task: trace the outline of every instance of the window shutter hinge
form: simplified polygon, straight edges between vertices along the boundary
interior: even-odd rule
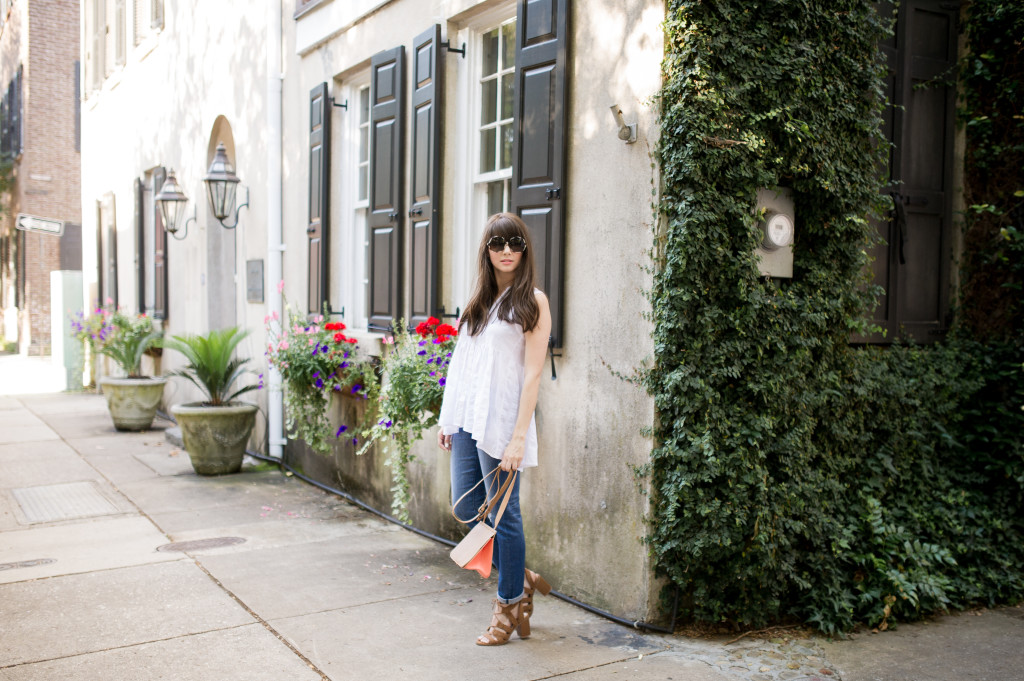
[[[560,187],[556,187],[554,188],[550,188],[545,190],[546,199],[551,200],[560,199]]]
[[[445,41],[439,44],[440,47],[446,49],[450,52],[460,54],[464,59],[466,54],[466,46],[465,42],[462,43],[462,47],[459,49],[450,47],[450,41]]]

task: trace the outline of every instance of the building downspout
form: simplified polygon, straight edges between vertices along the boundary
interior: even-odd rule
[[[282,262],[284,249],[282,217],[282,142],[282,83],[283,79],[282,58],[282,0],[271,0],[267,5],[267,38],[266,42],[267,92],[266,120],[268,133],[267,156],[267,187],[268,207],[267,230],[267,314],[283,320],[282,293],[279,289],[279,284],[282,280]],[[279,459],[283,457],[283,447],[287,442],[283,435],[283,392],[281,375],[276,369],[268,367],[268,434],[269,456]]]

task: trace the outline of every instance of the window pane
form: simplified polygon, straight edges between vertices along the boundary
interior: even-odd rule
[[[362,201],[367,199],[368,189],[367,190],[368,180],[368,165],[362,165],[358,170],[358,200]]]
[[[497,213],[504,212],[504,181],[491,182],[487,184],[487,208],[488,216],[493,215]]]
[[[482,72],[484,76],[495,74],[498,70],[499,42],[499,34],[498,29],[495,29],[482,36],[483,50]]]
[[[510,68],[514,65],[515,49],[516,23],[512,22],[501,27],[502,35],[502,69],[506,69]]]
[[[513,136],[513,130],[511,124],[501,125],[501,153],[500,168],[507,168],[511,167],[511,160]]]
[[[480,168],[480,172],[490,172],[495,170],[496,128],[491,128],[481,132],[481,145]]]
[[[497,93],[498,81],[493,79],[482,83],[481,106],[481,126],[497,121]]]
[[[508,119],[513,117],[513,97],[514,75],[510,73],[502,76],[501,81],[501,119]]]
[[[369,88],[363,87],[359,92],[360,101],[359,120],[361,124],[369,121]]]
[[[359,142],[358,161],[361,163],[368,160],[368,127],[361,127],[359,131]]]

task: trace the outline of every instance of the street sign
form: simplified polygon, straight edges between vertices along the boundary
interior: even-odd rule
[[[46,233],[61,236],[64,230],[64,223],[63,221],[29,215],[19,213],[17,216],[16,225],[17,229],[25,231]]]

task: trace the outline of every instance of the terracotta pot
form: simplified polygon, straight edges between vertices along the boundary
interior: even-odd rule
[[[244,403],[234,403],[223,406],[204,406],[201,402],[175,405],[170,409],[180,427],[185,448],[189,455],[194,469],[199,475],[218,475],[238,472],[241,467],[247,442],[255,423],[256,405]]]
[[[103,377],[100,382],[100,387],[107,400],[108,408],[116,429],[123,431],[140,431],[149,429],[154,419],[156,411],[162,400],[163,392],[167,379],[162,377],[124,378]]]

